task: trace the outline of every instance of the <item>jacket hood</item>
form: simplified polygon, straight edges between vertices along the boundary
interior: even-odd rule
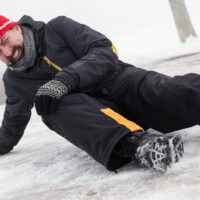
[[[35,21],[32,17],[25,15],[18,21],[19,26],[20,25],[30,26],[36,31],[42,30],[40,29],[46,24],[43,22],[39,21]]]
[[[20,25],[27,26],[31,28],[33,32],[35,41],[36,43],[37,54],[42,55],[44,50],[42,49],[45,49],[41,47],[44,47],[43,42],[44,42],[42,38],[43,38],[43,35],[45,23],[40,21],[35,21],[32,17],[25,15],[18,21],[19,26]]]

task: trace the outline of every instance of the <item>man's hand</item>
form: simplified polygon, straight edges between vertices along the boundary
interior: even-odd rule
[[[0,156],[1,156],[10,152],[14,147],[15,146],[9,146],[4,145],[0,146]]]
[[[46,115],[54,113],[57,109],[60,98],[65,95],[70,91],[70,86],[65,80],[56,77],[52,80],[48,82],[39,88],[36,95],[35,102],[36,112],[37,110],[38,115]]]

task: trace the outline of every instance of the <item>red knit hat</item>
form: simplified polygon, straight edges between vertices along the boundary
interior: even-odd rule
[[[11,28],[17,24],[19,23],[15,22],[14,22],[5,17],[1,15],[0,16],[0,38]]]

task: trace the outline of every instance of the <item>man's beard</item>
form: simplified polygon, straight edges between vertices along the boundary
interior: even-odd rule
[[[33,32],[31,28],[25,26],[21,26],[24,38],[23,43],[18,43],[18,45],[14,46],[13,47],[12,51],[12,55],[7,58],[9,64],[7,65],[9,69],[9,70],[19,72],[25,71],[27,69],[33,66],[36,60],[37,56],[35,40]]]
[[[16,46],[14,46],[12,52],[11,56],[9,56],[7,57],[8,61],[7,67],[8,65],[8,67],[11,66],[15,65],[21,58],[24,54],[24,51],[22,46],[18,45]],[[20,58],[16,61],[15,60],[13,57],[14,56],[16,51],[22,52],[22,54]]]

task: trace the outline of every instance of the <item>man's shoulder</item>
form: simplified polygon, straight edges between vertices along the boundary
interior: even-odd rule
[[[53,18],[49,20],[49,22],[56,21],[62,21],[63,19],[64,18],[68,18],[65,16],[61,16],[63,15],[59,16]]]
[[[67,17],[63,16],[58,16],[54,18],[52,18],[52,19],[48,21],[47,25],[51,24],[51,25],[55,26],[53,25],[58,25],[62,23],[64,19],[67,19]]]
[[[51,19],[47,24],[50,24],[54,26],[54,25],[57,26],[65,24],[66,26],[66,24],[70,26],[71,24],[74,25],[76,25],[73,23],[77,23],[78,25],[78,22],[66,16],[60,15],[62,16],[58,16],[56,17]]]

